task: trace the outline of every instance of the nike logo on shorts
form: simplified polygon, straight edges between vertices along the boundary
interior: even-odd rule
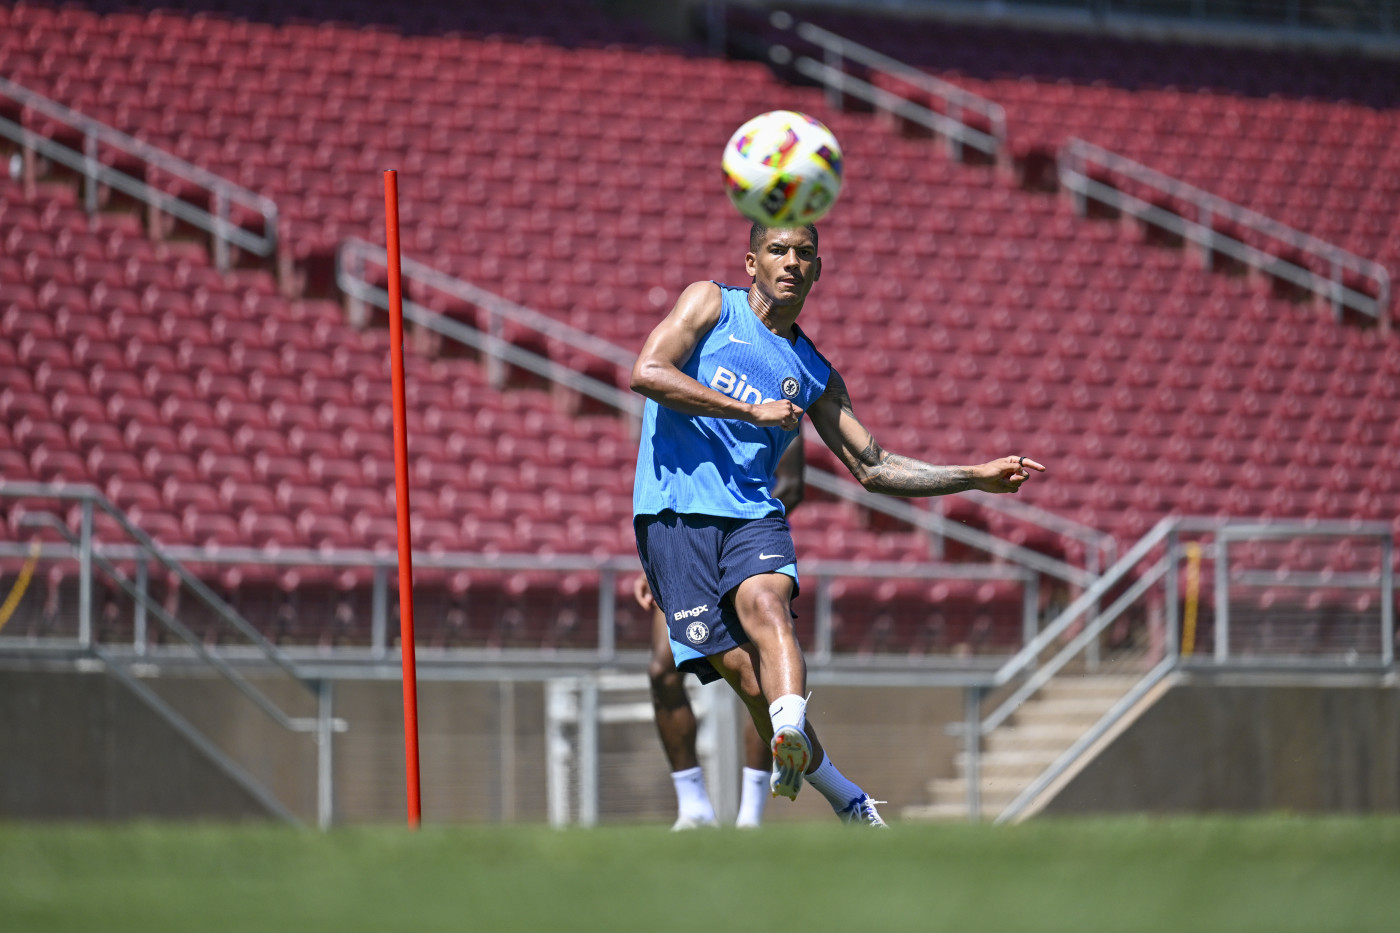
[[[785,555],[779,554],[775,555],[761,554],[757,558],[761,560],[775,559],[783,557]]]
[[[732,334],[730,334],[728,339],[732,342],[748,345],[751,345],[751,342],[742,340],[739,339]]]

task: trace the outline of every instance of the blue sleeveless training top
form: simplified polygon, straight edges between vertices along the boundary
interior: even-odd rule
[[[787,432],[777,427],[766,428],[735,420],[683,414],[646,400],[634,490],[634,515],[652,515],[667,511],[754,519],[785,510],[773,493],[776,465],[801,428]],[[798,337],[793,344],[769,331],[748,304],[748,289],[721,285],[722,307],[718,322],[702,338],[681,371],[706,386],[750,404],[787,398],[805,411],[824,393],[831,370],[805,335],[793,325]]]

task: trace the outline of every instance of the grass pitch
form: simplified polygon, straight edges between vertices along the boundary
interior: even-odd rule
[[[1400,919],[1400,818],[1216,819],[1039,821],[1022,827],[900,826],[881,834],[832,824],[772,826],[758,832],[719,831],[672,834],[661,827],[613,827],[559,832],[540,827],[430,828],[416,834],[389,828],[339,830],[325,835],[274,827],[136,825],[115,827],[0,826],[0,931],[198,932],[203,931],[608,931],[824,930],[1087,931],[1394,931]]]

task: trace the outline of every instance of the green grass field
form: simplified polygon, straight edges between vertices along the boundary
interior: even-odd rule
[[[345,933],[352,931],[752,930],[1163,931],[1393,931],[1400,928],[1400,818],[1310,819],[1237,819],[1040,821],[1022,827],[902,826],[882,834],[830,824],[774,826],[755,833],[721,831],[672,834],[661,827],[618,827],[560,832],[542,828],[347,829],[324,834],[278,828],[146,825],[115,827],[0,826],[0,930],[10,933],[49,931],[283,931]]]

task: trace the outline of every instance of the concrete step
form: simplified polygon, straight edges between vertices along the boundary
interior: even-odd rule
[[[983,810],[990,814],[994,814],[1005,808],[1030,782],[1029,780],[992,780],[984,779],[981,783],[981,802]],[[966,794],[967,784],[964,778],[934,779],[927,784],[931,803],[938,806],[966,806]]]
[[[1042,688],[1036,697],[1095,696],[1118,698],[1126,693],[1140,678],[1133,676],[1096,676],[1094,677],[1056,677]]]
[[[965,803],[953,804],[949,803],[906,806],[900,812],[900,821],[945,822],[968,822],[968,811]]]
[[[1010,750],[983,754],[979,766],[983,778],[994,781],[1015,780],[1029,781],[1044,772],[1063,750],[1037,749],[1033,750]],[[966,776],[967,757],[965,752],[955,758],[960,775]]]
[[[995,731],[984,739],[983,746],[984,752],[1011,750],[1058,749],[1063,750],[1084,734],[1092,723],[1060,722],[1050,722],[1016,727],[1004,727]]]
[[[1015,710],[1011,719],[1013,723],[1031,719],[1062,719],[1099,718],[1116,702],[1120,695],[1109,698],[1090,696],[1071,695],[1033,699],[1023,704]]]

